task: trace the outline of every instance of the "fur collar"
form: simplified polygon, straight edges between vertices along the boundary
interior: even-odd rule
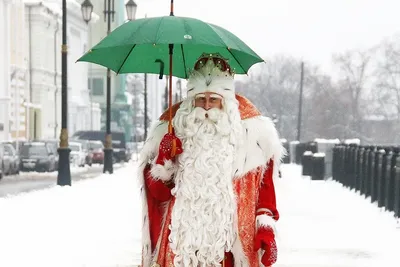
[[[284,153],[284,149],[281,144],[278,134],[271,119],[263,116],[257,116],[242,120],[243,127],[245,132],[244,143],[238,150],[235,161],[235,169],[234,177],[239,178],[251,171],[256,170],[259,166],[264,167],[269,160],[273,158],[276,164],[278,165]],[[168,131],[168,121],[158,121],[153,127],[148,138],[145,143],[141,153],[141,161],[150,163],[157,155],[158,151],[158,146],[162,138]]]

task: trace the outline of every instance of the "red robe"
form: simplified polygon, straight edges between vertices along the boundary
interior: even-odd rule
[[[280,151],[281,146],[279,142],[267,157],[259,162],[264,162],[264,164],[252,164],[256,167],[232,180],[237,198],[238,229],[241,242],[240,253],[236,254],[243,254],[248,262],[248,266],[255,267],[260,266],[258,253],[253,249],[256,230],[256,217],[257,211],[267,211],[275,221],[279,219],[279,215],[276,205],[275,191],[273,179],[277,162],[280,160]],[[169,248],[168,243],[169,229],[163,227],[163,219],[167,226],[171,220],[170,215],[173,205],[174,199],[171,193],[172,184],[167,184],[150,176],[151,164],[145,164],[148,162],[143,162],[143,186],[142,193],[144,193],[146,203],[144,213],[144,225],[148,218],[148,230],[150,246],[147,253],[153,253],[158,242],[160,242],[157,258],[150,262],[156,262],[162,266],[172,266],[173,256],[172,252]],[[242,120],[250,119],[261,115],[258,111],[247,99],[237,95],[240,104],[239,108]],[[234,258],[240,257],[227,252],[224,264],[227,267],[234,266]],[[159,120],[166,121],[169,113],[165,112]],[[179,103],[173,107],[173,116],[179,107]],[[150,266],[147,260],[143,260],[143,266]],[[150,150],[154,150],[157,146],[157,144]],[[274,164],[273,156],[276,159]],[[169,208],[165,207],[169,204]]]

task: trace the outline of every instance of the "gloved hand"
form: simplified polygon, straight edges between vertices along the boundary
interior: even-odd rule
[[[277,248],[275,240],[275,236],[272,228],[271,227],[267,227],[261,226],[257,231],[256,237],[255,240],[255,251],[258,251],[260,248],[264,250],[263,257],[262,255],[261,262],[262,262],[264,266],[272,266],[277,260]]]
[[[177,137],[176,137],[174,133],[166,133],[160,143],[158,156],[156,162],[156,164],[164,165],[166,160],[174,160],[176,156],[182,153],[183,152],[181,140]],[[175,141],[175,154],[176,155],[172,156],[173,148],[173,144]]]

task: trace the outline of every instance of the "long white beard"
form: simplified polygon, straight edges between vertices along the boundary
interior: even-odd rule
[[[241,128],[240,120],[232,124],[227,114],[219,110],[211,110],[207,112],[209,118],[205,118],[206,111],[200,108],[192,110],[188,108],[185,112],[177,113],[174,120],[174,127],[177,135],[183,142],[183,153],[179,158],[179,169],[175,179],[175,187],[172,192],[176,198],[174,207],[172,211],[172,219],[170,227],[171,232],[169,238],[171,248],[175,255],[174,266],[194,267],[201,266],[219,266],[224,256],[225,251],[230,251],[235,240],[234,221],[234,215],[236,211],[235,197],[232,180],[233,174],[233,165],[237,139],[232,138],[232,126],[236,124],[235,128]]]

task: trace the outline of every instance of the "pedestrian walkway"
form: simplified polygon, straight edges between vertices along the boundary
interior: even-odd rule
[[[308,178],[300,176],[301,167],[294,165],[286,165],[282,171],[284,177],[276,182],[278,206],[282,215],[278,225],[279,233],[279,260],[275,267],[375,267],[379,266],[392,267],[400,267],[400,262],[398,258],[398,253],[400,246],[400,228],[392,213],[384,212],[369,200],[333,181],[312,181]]]
[[[114,170],[114,175],[104,174],[92,179],[83,180],[73,183],[71,187],[57,187],[31,192],[7,198],[0,198],[0,249],[1,253],[0,266],[9,267],[25,267],[29,266],[52,267],[133,267],[140,263],[140,251],[141,235],[140,231],[141,209],[139,191],[135,183],[136,165],[130,162],[122,168]]]
[[[2,217],[0,221],[0,266],[15,267],[37,266],[46,267],[133,267],[140,264],[140,237],[141,205],[136,182],[136,164],[130,163],[123,168],[116,170],[113,175],[104,174],[96,178],[74,183],[72,187],[55,187],[0,200],[0,213]],[[281,217],[278,223],[278,237],[279,259],[275,267],[398,267],[397,254],[400,247],[400,230],[391,214],[383,212],[364,198],[333,181],[314,181],[301,177],[300,166],[286,165],[282,169],[283,177],[276,181],[277,199]]]

